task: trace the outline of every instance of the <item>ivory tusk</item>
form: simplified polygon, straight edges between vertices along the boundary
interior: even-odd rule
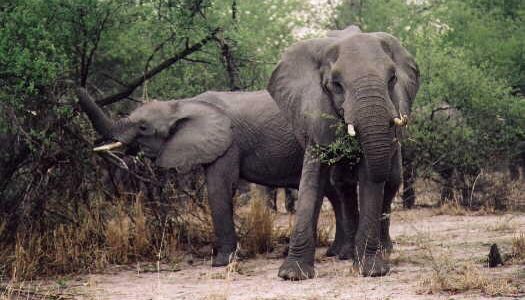
[[[97,147],[93,149],[93,151],[98,152],[104,152],[112,150],[120,147],[124,145],[120,142],[115,142],[113,143],[112,143]]]
[[[348,134],[351,136],[355,136],[356,134],[354,127],[352,124],[348,124]]]
[[[395,117],[393,120],[394,124],[397,126],[402,127],[407,125],[408,121],[408,117],[405,115],[404,115],[400,117]]]
[[[397,118],[397,117],[393,119],[395,125],[399,126],[403,126],[403,122],[404,123],[402,119],[401,118]]]

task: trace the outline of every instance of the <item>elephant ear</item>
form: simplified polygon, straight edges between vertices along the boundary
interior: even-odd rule
[[[230,119],[221,111],[217,108],[207,103],[194,101],[186,101],[182,100],[175,103],[173,109],[173,121],[170,125],[170,130],[171,134],[163,147],[159,156],[156,161],[157,165],[167,168],[174,168],[181,173],[186,173],[191,170],[194,166],[210,163],[214,161],[225,153],[232,143],[233,139]]]
[[[399,110],[402,115],[409,115],[412,104],[416,96],[420,83],[420,75],[418,66],[412,55],[403,47],[397,38],[389,34],[381,32],[371,33],[380,40],[383,47],[387,53],[389,53],[396,66],[396,70],[397,82],[394,91],[394,96],[397,103],[399,103]]]
[[[314,143],[325,145],[333,141],[334,133],[333,124],[335,120],[336,113],[333,108],[329,97],[324,91],[322,85],[322,69],[327,64],[323,61],[324,53],[336,38],[321,38],[299,42],[286,50],[276,68],[272,74],[267,89],[283,113],[285,117],[291,124],[295,134],[299,141],[304,147],[311,138]]]

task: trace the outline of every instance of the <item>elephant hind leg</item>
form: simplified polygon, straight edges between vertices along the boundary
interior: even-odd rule
[[[335,240],[327,251],[326,256],[337,256],[342,260],[350,259],[354,257],[355,239],[355,235],[357,230],[359,214],[358,212],[357,195],[357,184],[353,183],[348,184],[342,184],[336,187],[330,186],[327,190],[327,196],[333,207],[336,219],[336,231]]]
[[[206,181],[208,192],[208,199],[210,207],[216,241],[215,241],[217,252],[212,261],[212,266],[224,266],[229,263],[236,249],[237,243],[233,218],[233,202],[232,198],[235,192],[237,186],[239,175],[239,152],[236,146],[232,145],[223,156],[218,159],[206,168]]]
[[[289,188],[285,188],[285,207],[287,212],[291,214],[294,214],[295,212],[295,203],[297,199],[296,195],[294,195],[294,191],[293,190]]]

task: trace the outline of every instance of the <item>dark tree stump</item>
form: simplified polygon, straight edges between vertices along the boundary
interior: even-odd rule
[[[500,254],[497,244],[492,244],[491,248],[490,246],[490,251],[488,257],[488,259],[489,267],[492,268],[496,267],[500,265],[503,265],[503,261]]]

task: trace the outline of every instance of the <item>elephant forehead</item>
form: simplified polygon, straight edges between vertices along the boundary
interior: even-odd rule
[[[351,59],[357,62],[365,62],[371,59],[378,60],[376,59],[386,58],[389,56],[386,50],[378,39],[372,36],[365,34],[356,34],[339,41],[339,59]]]
[[[130,119],[134,121],[141,121],[148,120],[152,121],[158,119],[162,119],[169,116],[170,110],[167,104],[159,101],[154,101],[145,104],[133,111],[130,116]]]

